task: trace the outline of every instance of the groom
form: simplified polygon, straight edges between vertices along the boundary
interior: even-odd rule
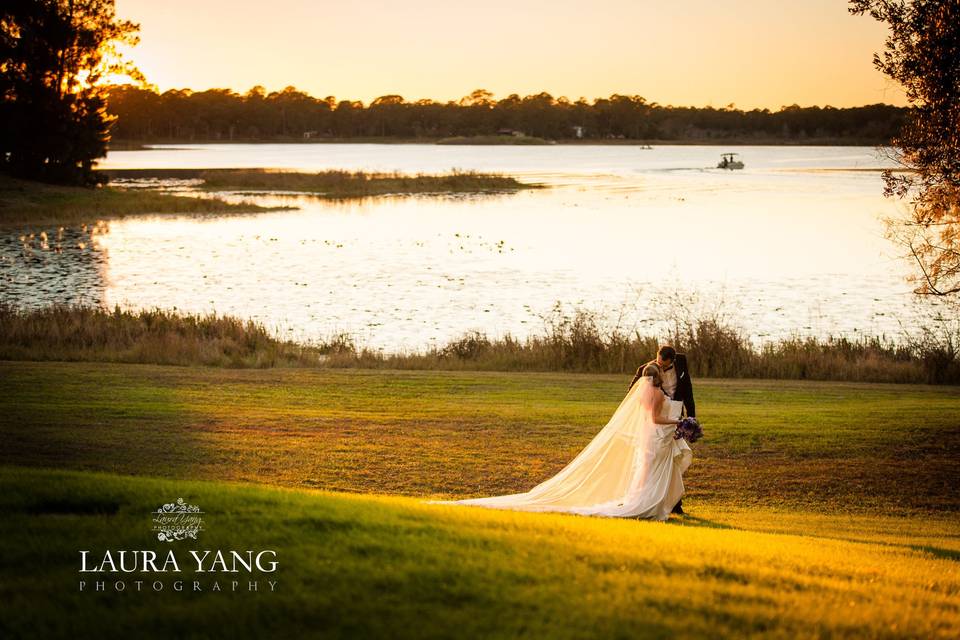
[[[685,412],[688,417],[695,417],[695,405],[692,386],[687,365],[686,354],[677,353],[673,347],[665,345],[659,348],[656,359],[645,364],[638,368],[635,376],[628,389],[643,375],[659,370],[662,381],[662,390],[673,400],[683,402]],[[683,514],[681,499],[673,509],[673,513]]]

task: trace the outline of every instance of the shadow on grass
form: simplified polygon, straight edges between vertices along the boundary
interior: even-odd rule
[[[668,524],[683,526],[689,526],[705,528],[722,529],[730,530],[738,528],[731,525],[716,522],[687,514],[679,518],[672,518],[667,521]]]
[[[955,562],[960,561],[960,551],[925,545],[902,545],[906,548],[912,549],[919,552],[931,554],[938,558],[950,560]]]
[[[960,563],[960,551],[927,545],[902,544],[837,536],[806,534],[810,537],[833,540],[857,544],[880,545],[905,549],[932,555],[939,559],[944,559]],[[682,517],[669,519],[666,524],[678,526],[687,526],[716,529],[750,531],[756,533],[764,533],[762,529],[752,529],[736,527],[732,525],[716,522],[688,514]]]
[[[843,542],[856,544],[873,545],[877,545],[913,551],[932,555],[938,559],[943,559],[956,562],[960,562],[960,551],[927,545],[897,543],[875,540],[852,538],[839,536],[817,535],[810,535],[809,537]]]

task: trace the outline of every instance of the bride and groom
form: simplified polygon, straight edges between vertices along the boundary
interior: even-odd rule
[[[554,476],[524,493],[451,501],[429,501],[435,503],[468,505],[541,512],[550,511],[589,515],[667,520],[672,512],[682,514],[681,499],[684,493],[682,476],[691,463],[692,453],[686,440],[674,438],[684,412],[689,417],[695,417],[693,391],[685,357],[669,346],[661,346],[656,359],[639,368],[625,396],[607,423],[575,458]]]

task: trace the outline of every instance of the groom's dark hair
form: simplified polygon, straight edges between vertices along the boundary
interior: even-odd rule
[[[659,347],[658,354],[662,360],[674,360],[676,355],[676,351],[673,347],[666,345]]]

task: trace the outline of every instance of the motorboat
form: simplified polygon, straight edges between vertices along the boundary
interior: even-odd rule
[[[744,169],[744,163],[739,158],[739,153],[725,153],[721,155],[721,161],[717,164],[717,168],[733,170],[738,169]]]

